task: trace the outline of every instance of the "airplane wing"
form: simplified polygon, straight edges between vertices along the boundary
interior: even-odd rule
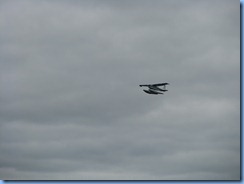
[[[169,85],[169,83],[160,83],[156,84],[152,84],[152,86],[162,86]]]
[[[140,87],[147,86],[145,87],[152,86],[162,86],[169,85],[169,83],[159,83],[155,84],[147,84],[139,85]]]

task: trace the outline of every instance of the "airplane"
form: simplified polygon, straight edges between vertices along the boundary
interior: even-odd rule
[[[166,85],[169,85],[169,83],[159,83],[157,84],[148,84],[138,85],[141,87],[147,87],[150,89],[146,90],[142,90],[145,92],[149,94],[155,94],[153,95],[164,94],[160,92],[165,92],[169,90],[166,90]],[[163,89],[162,89],[157,86],[163,86]]]

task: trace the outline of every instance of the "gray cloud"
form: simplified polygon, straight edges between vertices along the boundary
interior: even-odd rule
[[[178,1],[136,1],[106,1],[29,1],[25,1],[2,1],[0,8],[0,62],[1,84],[0,97],[0,141],[0,178],[5,179],[34,179],[63,180],[67,179],[144,180],[236,180],[240,178],[240,35],[239,2],[227,0],[201,1],[192,0]],[[170,82],[169,91],[162,96],[147,95],[138,87],[140,83]]]

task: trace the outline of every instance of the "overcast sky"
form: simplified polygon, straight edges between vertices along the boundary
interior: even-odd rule
[[[39,1],[29,0],[2,0],[0,4],[0,156],[0,178],[6,180],[34,179],[59,180],[71,179],[86,180],[233,180],[240,178],[240,20],[240,2],[236,0],[79,0],[45,0]],[[151,95],[144,93],[138,84],[156,83],[169,82],[168,91],[163,95]]]

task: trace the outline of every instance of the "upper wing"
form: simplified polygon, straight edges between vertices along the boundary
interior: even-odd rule
[[[160,83],[156,84],[152,84],[152,86],[162,86],[169,85],[169,83]]]

